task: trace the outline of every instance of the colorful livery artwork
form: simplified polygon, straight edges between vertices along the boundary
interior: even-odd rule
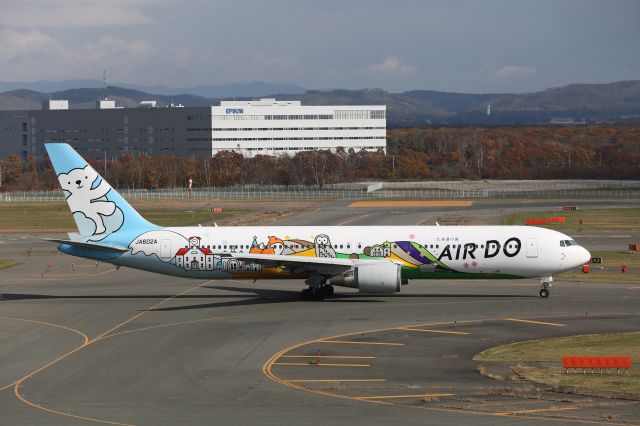
[[[513,278],[538,277],[541,283],[540,295],[547,298],[553,274],[574,268],[589,260],[591,255],[568,236],[549,229],[517,226],[390,226],[334,227],[330,226],[182,227],[161,227],[148,222],[81,157],[68,144],[46,144],[46,148],[78,228],[78,233],[69,234],[69,239],[51,239],[59,244],[59,250],[71,255],[105,261],[117,265],[183,277],[224,279],[303,278],[309,287],[303,293],[303,297],[325,298],[333,294],[333,285],[357,288],[360,292],[394,293],[410,279],[467,278]]]

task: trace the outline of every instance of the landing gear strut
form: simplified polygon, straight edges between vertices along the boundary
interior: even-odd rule
[[[552,278],[553,277],[550,276],[546,277],[541,277],[540,279],[542,288],[540,289],[539,294],[541,298],[546,298],[548,297],[550,293],[549,289],[551,286]]]

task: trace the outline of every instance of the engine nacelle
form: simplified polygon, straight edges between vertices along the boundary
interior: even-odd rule
[[[353,269],[340,275],[331,278],[330,283],[336,285],[355,288],[358,288],[360,292],[371,293],[390,293],[399,292],[402,283],[401,274],[401,265],[391,262],[380,262],[378,261],[369,263],[364,261],[357,263]]]

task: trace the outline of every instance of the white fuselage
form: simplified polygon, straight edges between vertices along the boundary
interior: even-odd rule
[[[273,271],[263,274],[261,268],[229,262],[228,255],[246,253],[291,256],[312,256],[324,258],[390,258],[403,266],[403,277],[414,279],[452,278],[457,274],[474,274],[477,278],[534,277],[550,276],[586,263],[590,256],[587,250],[575,244],[570,245],[571,238],[559,232],[543,228],[520,226],[355,226],[347,227],[325,226],[262,227],[174,227],[148,231],[130,241],[120,241],[122,245],[132,249],[126,254],[110,261],[115,264],[180,276],[220,278],[255,278],[263,275],[267,278],[274,277]]]

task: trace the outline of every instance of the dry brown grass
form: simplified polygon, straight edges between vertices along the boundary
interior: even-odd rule
[[[562,356],[568,355],[581,356],[630,356],[633,362],[640,360],[640,332],[583,335],[546,339],[540,339],[504,345],[488,349],[475,356],[473,360],[482,361],[497,361],[519,363],[538,361],[557,362],[555,366],[541,368],[524,365],[516,365],[511,369],[528,380],[545,384],[576,387],[602,391],[628,393],[640,396],[640,368],[631,369],[627,375],[605,374],[565,374],[561,366]]]

